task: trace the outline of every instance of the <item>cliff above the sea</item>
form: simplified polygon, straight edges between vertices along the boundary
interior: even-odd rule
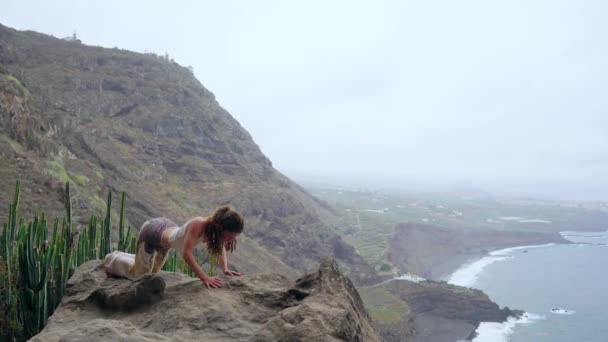
[[[394,279],[376,286],[360,288],[359,291],[373,320],[373,325],[386,341],[441,342],[452,342],[458,340],[468,340],[472,339],[480,322],[505,322],[510,317],[519,317],[524,312],[507,308],[501,308],[488,297],[483,291],[430,280],[412,281]]]
[[[155,275],[147,275],[134,282],[124,279],[106,278],[101,261],[92,261],[82,265],[71,278],[60,306],[55,312],[42,332],[30,340],[41,342],[86,340],[90,342],[105,341],[188,341],[196,340],[217,341],[381,341],[373,329],[367,312],[352,282],[341,272],[333,259],[327,258],[322,261],[318,271],[304,275],[294,282],[281,274],[272,273],[247,275],[228,279],[221,289],[207,289],[199,280],[177,273],[161,272]]]

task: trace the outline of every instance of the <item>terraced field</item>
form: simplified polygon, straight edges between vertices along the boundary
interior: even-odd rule
[[[433,225],[448,229],[469,230],[551,231],[568,230],[568,226],[583,229],[601,226],[602,222],[608,222],[608,205],[601,203],[562,202],[543,200],[498,198],[482,195],[470,197],[458,195],[444,194],[390,194],[374,191],[360,191],[326,188],[307,188],[311,193],[336,208],[341,215],[339,221],[330,223],[344,238],[356,248],[365,260],[378,270],[390,271],[390,266],[386,259],[387,240],[390,239],[395,225],[399,223],[412,222]]]
[[[362,298],[368,311],[372,317],[372,319],[387,323],[396,322],[401,320],[410,314],[410,310],[406,302],[403,301],[389,292],[385,289],[381,287],[374,287],[372,288],[359,288],[358,291]]]

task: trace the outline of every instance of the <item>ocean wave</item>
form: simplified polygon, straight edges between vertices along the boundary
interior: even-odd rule
[[[490,255],[492,256],[487,256],[480,259],[471,263],[467,264],[456,271],[449,278],[448,282],[457,285],[467,287],[474,285],[483,269],[489,265],[499,261],[505,260],[513,257],[504,256],[500,256]]]
[[[561,308],[554,308],[549,311],[554,314],[567,315],[571,315],[575,313],[575,311],[571,310],[569,310]]]
[[[525,250],[539,248],[543,248],[552,246],[557,245],[554,243],[548,243],[546,244],[536,245],[520,246],[502,249],[493,251],[489,253],[490,255],[495,256],[505,256],[510,254],[515,251],[521,250]]]
[[[580,237],[598,239],[603,239],[607,237],[604,235],[584,235],[566,234],[561,234],[563,238],[564,237]]]
[[[457,270],[449,277],[448,282],[459,286],[470,287],[474,285],[478,279],[479,275],[487,266],[499,261],[501,261],[513,258],[510,254],[516,251],[537,248],[547,247],[555,245],[553,242],[548,244],[526,246],[522,246],[507,248],[490,252],[489,255],[470,263],[466,264]]]
[[[520,324],[523,325],[531,324],[539,320],[545,319],[545,316],[526,312],[519,318],[509,317],[507,321],[503,323],[487,322],[481,322],[476,331],[477,335],[473,340],[473,342],[507,342],[512,334],[516,325]]]
[[[552,221],[541,219],[522,219],[524,220],[519,220],[520,223],[535,223],[550,224],[551,222]]]
[[[563,238],[575,243],[584,244],[600,245],[604,245],[608,240],[608,231],[604,232],[585,232],[567,231],[563,231],[559,233]]]
[[[594,231],[594,232],[574,231],[562,231],[561,230],[560,235],[565,236],[570,236],[591,237],[607,237],[608,235],[608,230],[604,232],[600,232]]]

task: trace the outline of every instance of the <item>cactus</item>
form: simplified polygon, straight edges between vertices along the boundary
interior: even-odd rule
[[[91,260],[99,258],[98,240],[97,227],[97,218],[94,214],[89,221],[88,232],[87,236],[89,240],[88,245],[89,249],[87,251],[89,255],[88,260]]]
[[[49,248],[47,242],[47,225],[43,215],[39,221],[37,217],[27,225],[22,225],[21,230],[26,229],[20,237],[18,244],[19,266],[20,270],[19,277],[19,281],[21,290],[20,297],[20,304],[24,330],[26,335],[30,336],[36,333],[42,329],[46,323],[46,296],[47,274],[51,260],[52,248]]]
[[[136,252],[137,241],[137,237],[132,234],[130,234],[129,244],[128,249],[127,248],[128,253],[135,254]],[[131,233],[133,230],[131,225],[129,225],[128,228]]]
[[[210,276],[214,276],[217,275],[216,267],[219,263],[219,256],[215,255],[210,255],[209,258],[209,265],[210,263],[209,274]]]
[[[125,205],[126,193],[122,191],[121,202],[120,212],[119,229],[119,234],[118,251],[127,251],[130,246],[132,233],[130,224],[127,228],[126,234],[125,232],[124,223],[125,225]]]
[[[22,334],[22,326],[20,318],[19,301],[19,290],[16,283],[17,277],[17,248],[14,240],[19,236],[17,229],[17,214],[20,192],[20,181],[17,179],[13,201],[9,206],[9,211],[8,222],[3,225],[3,231],[0,240],[0,268],[4,268],[0,284],[0,289],[4,289],[0,293],[0,303],[4,308],[4,312],[0,312],[0,315],[5,315],[5,320],[9,323],[6,329],[3,333],[8,333],[18,337]]]
[[[111,252],[111,209],[112,193],[110,189],[108,192],[108,196],[106,212],[106,216],[102,224],[101,240],[100,247],[100,253],[99,258],[103,258],[107,254]]]
[[[73,225],[72,217],[71,194],[69,183],[65,184],[65,215],[61,222],[56,217],[52,222],[52,233],[49,235],[47,219],[43,214],[34,217],[32,221],[27,222],[17,215],[20,196],[20,182],[17,180],[13,200],[9,207],[8,222],[4,223],[0,239],[0,304],[1,322],[8,321],[8,327],[2,326],[0,330],[0,341],[9,333],[16,341],[26,340],[41,330],[60,302],[66,287],[67,282],[76,267],[90,260],[102,258],[112,250],[111,231],[111,208],[112,192],[108,190],[108,197],[105,218],[98,223],[98,217],[92,214],[87,225],[76,232]],[[119,237],[117,248],[132,253],[136,252],[137,238],[131,225],[127,225],[125,218],[125,209],[126,195],[123,191],[121,199],[120,218],[118,228]],[[193,277],[193,272],[177,254],[173,251],[163,269],[168,271],[185,273]],[[214,272],[217,261],[208,260],[212,263],[210,272]],[[204,254],[197,254],[197,261],[203,260]]]
[[[177,266],[177,254],[175,251],[171,251],[171,254],[167,260],[167,261],[163,267],[162,270],[172,272],[176,272]]]
[[[79,238],[78,239],[78,243],[76,255],[76,262],[75,262],[77,267],[89,260],[89,245],[88,230],[84,226],[78,234]]]

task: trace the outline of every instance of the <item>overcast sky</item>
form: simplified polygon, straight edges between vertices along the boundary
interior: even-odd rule
[[[193,67],[198,80],[215,94],[219,102],[246,128],[278,169],[296,179],[404,186],[465,185],[496,191],[506,191],[571,198],[608,200],[608,42],[608,5],[603,1],[520,1],[265,1],[45,1],[3,0],[0,23],[20,30],[29,29],[65,38],[75,31],[84,44],[123,48],[141,52],[167,53],[180,64]]]

